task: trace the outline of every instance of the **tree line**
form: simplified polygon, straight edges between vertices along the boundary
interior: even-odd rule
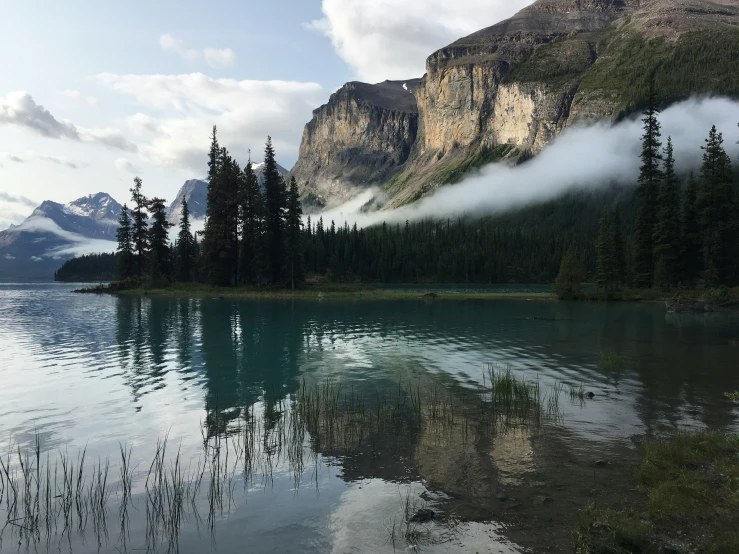
[[[723,136],[714,124],[702,148],[703,156],[698,176],[691,172],[686,179],[681,179],[675,168],[674,146],[670,136],[663,148],[659,114],[653,89],[647,110],[643,114],[643,129],[640,172],[635,197],[636,212],[631,237],[624,237],[624,227],[619,211],[606,206],[601,215],[596,243],[596,283],[605,290],[612,291],[627,286],[668,290],[681,286],[691,287],[702,285],[707,287],[732,286],[739,283],[739,209],[731,161],[725,149]],[[563,258],[557,284],[561,296],[571,296],[585,274],[574,250]]]
[[[200,281],[217,286],[247,285],[296,288],[304,282],[302,239],[302,208],[295,179],[291,179],[289,186],[278,170],[271,138],[266,143],[263,173],[264,190],[260,186],[250,160],[243,170],[225,147],[220,146],[214,125],[208,157],[208,184],[205,226],[201,233],[193,233],[187,201],[183,200],[178,233],[173,245],[169,239],[169,228],[173,226],[167,219],[165,201],[160,198],[149,199],[142,193],[142,180],[136,176],[131,193],[132,207],[123,206],[119,222],[117,255],[118,259],[117,276],[120,281],[136,284],[147,278],[154,286],[161,286],[173,281],[184,282]]]

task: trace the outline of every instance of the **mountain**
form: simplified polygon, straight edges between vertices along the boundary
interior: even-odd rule
[[[74,201],[65,205],[50,201],[45,201],[21,224],[0,232],[0,278],[48,278],[66,260],[83,253],[98,252],[113,252],[116,247],[116,231],[122,206],[107,193],[98,193]]]
[[[584,119],[618,119],[643,109],[652,74],[662,103],[667,104],[702,92],[739,97],[739,3],[734,0],[539,0],[511,18],[459,40],[432,54],[427,60],[425,75],[421,79],[376,84],[350,83],[332,95],[327,104],[316,110],[305,129],[299,158],[293,170],[308,208],[340,205],[359,188],[371,185],[382,186],[381,201],[389,208],[412,202],[484,163],[537,153],[574,122]]]
[[[204,180],[193,179],[185,182],[179,191],[175,199],[170,205],[168,209],[168,221],[176,225],[179,221],[181,217],[182,201],[187,200],[192,219],[201,219],[205,217],[207,205],[207,192],[208,182]],[[253,165],[253,170],[257,177],[261,187],[264,188],[263,163]],[[284,177],[288,176],[288,171],[278,164],[277,167],[279,173]]]

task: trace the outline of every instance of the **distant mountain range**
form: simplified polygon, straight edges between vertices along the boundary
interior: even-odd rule
[[[122,205],[106,193],[99,193],[83,197],[65,205],[51,201],[43,201],[24,222],[0,232],[0,279],[47,279],[52,277],[55,270],[59,268],[65,260],[87,253],[112,252],[117,248],[116,233]],[[206,211],[208,183],[203,180],[192,179],[184,183],[168,210],[168,220],[176,224],[180,219],[183,199],[187,199],[193,220],[204,219]],[[254,169],[262,188],[264,187],[263,164],[255,164]],[[289,173],[278,164],[278,171],[284,176]]]
[[[83,253],[111,251],[115,249],[116,230],[121,209],[121,205],[108,194],[103,192],[84,197],[64,205],[51,201],[45,201],[21,224],[0,232],[0,278],[45,278],[51,276],[64,260]]]
[[[175,199],[170,205],[168,209],[168,220],[175,225],[180,220],[183,200],[187,200],[192,219],[201,219],[205,217],[207,204],[207,189],[208,185],[207,181],[194,179],[186,182],[178,193]],[[256,175],[262,190],[264,190],[264,164],[253,164],[253,170]],[[284,177],[288,176],[288,171],[277,163],[278,172]]]

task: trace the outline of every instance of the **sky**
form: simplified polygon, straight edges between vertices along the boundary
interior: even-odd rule
[[[438,48],[514,14],[533,0],[274,0],[270,2],[243,0],[192,1],[188,0],[130,0],[126,2],[101,2],[97,0],[29,0],[4,3],[0,27],[4,48],[0,48],[0,202],[0,230],[23,221],[43,199],[66,203],[88,194],[107,192],[122,203],[127,200],[134,175],[142,177],[147,194],[171,200],[185,180],[205,176],[210,129],[217,124],[221,143],[245,165],[251,150],[252,160],[261,161],[266,136],[272,135],[280,165],[290,168],[295,163],[304,126],[314,109],[325,103],[333,91],[352,79],[368,82],[419,77],[425,72],[425,59]]]

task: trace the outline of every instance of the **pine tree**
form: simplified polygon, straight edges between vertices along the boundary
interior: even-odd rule
[[[263,175],[264,179],[265,215],[264,222],[267,278],[272,285],[280,285],[284,283],[285,255],[285,224],[286,188],[284,180],[278,172],[273,145],[269,136],[265,148],[265,154]]]
[[[241,177],[238,165],[230,156],[227,150],[219,145],[217,138],[217,131],[214,125],[209,154],[209,179],[207,199],[206,220],[203,236],[201,261],[206,280],[211,284],[221,286],[228,286],[236,283],[238,266],[238,199]]]
[[[649,104],[642,120],[644,132],[642,142],[641,165],[637,195],[637,213],[634,230],[634,245],[635,285],[642,287],[651,287],[654,279],[654,261],[653,244],[657,215],[657,202],[658,190],[662,177],[660,165],[662,157],[661,152],[661,127],[658,119],[659,113],[654,85],[650,85]]]
[[[680,203],[679,184],[675,169],[674,150],[671,138],[669,138],[664,154],[664,176],[659,188],[657,224],[655,228],[654,245],[655,273],[655,284],[664,289],[669,289],[680,283],[681,241],[680,216]]]
[[[150,209],[152,213],[152,224],[149,233],[150,255],[150,274],[151,278],[155,283],[164,280],[169,281],[171,277],[171,252],[168,234],[168,229],[174,225],[167,221],[165,200],[158,198],[153,198],[150,203]]]
[[[576,251],[574,247],[570,246],[562,260],[560,265],[560,269],[555,281],[555,292],[560,299],[573,299],[577,294],[584,277],[584,272],[578,260]]]
[[[149,202],[142,192],[142,180],[138,177],[134,177],[134,187],[130,189],[131,194],[134,207],[133,212],[133,224],[132,239],[135,256],[135,267],[137,277],[143,277],[149,248],[148,239],[148,215],[147,210]]]
[[[292,290],[295,289],[296,284],[301,284],[303,280],[303,262],[301,244],[302,220],[302,209],[296,180],[294,176],[290,179],[290,187],[288,192],[287,201],[286,242],[288,273]]]
[[[606,290],[610,290],[615,280],[616,266],[615,252],[613,240],[613,222],[610,211],[607,207],[599,221],[599,229],[596,247],[597,258],[596,261],[596,280],[599,286]]]
[[[242,190],[240,198],[241,235],[240,268],[240,278],[242,283],[253,285],[261,283],[264,275],[263,262],[263,233],[264,201],[258,180],[253,170],[251,162],[249,162],[244,170],[242,177]]]
[[[119,280],[124,280],[131,277],[135,274],[133,240],[132,236],[133,232],[129,211],[126,204],[124,204],[121,211],[117,233],[118,248],[117,249],[118,259],[116,271]]]
[[[687,285],[694,285],[703,268],[701,233],[698,208],[698,185],[695,175],[691,172],[684,194],[682,206],[681,229],[682,242],[681,253],[681,281]]]
[[[194,277],[195,255],[195,239],[191,231],[190,214],[189,207],[186,199],[183,199],[182,206],[182,212],[179,224],[179,230],[176,248],[177,270],[177,280],[181,282],[191,282]]]
[[[613,217],[612,228],[611,232],[612,236],[614,263],[614,277],[617,288],[626,284],[627,278],[627,264],[626,253],[622,229],[622,222],[619,210],[615,210]]]
[[[732,174],[731,162],[723,147],[723,137],[713,125],[704,148],[703,162],[700,173],[701,178],[699,202],[701,230],[706,284],[713,286],[723,284],[729,284],[733,279],[733,258],[736,249],[735,232],[736,210]]]

